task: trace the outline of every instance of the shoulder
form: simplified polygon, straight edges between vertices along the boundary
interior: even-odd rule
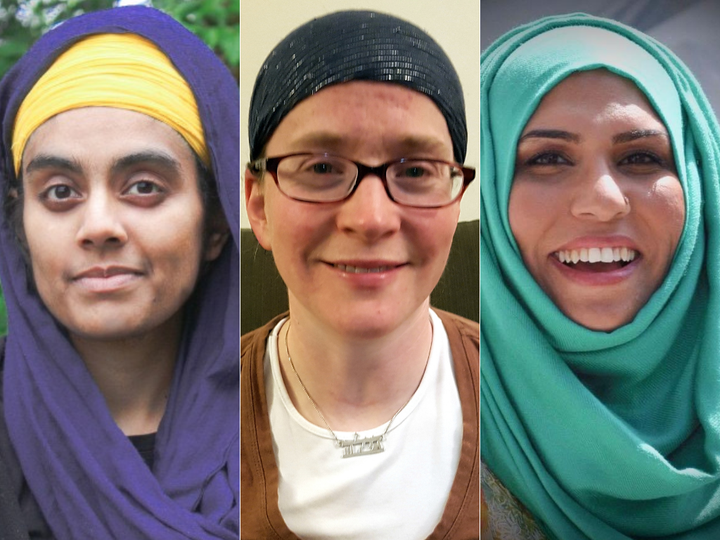
[[[479,334],[479,324],[476,322],[458,315],[434,307],[430,308],[435,312],[442,321],[445,326],[453,326],[466,333],[475,334]]]
[[[29,534],[34,538],[53,538],[51,534],[40,509],[25,480],[20,463],[11,442],[5,419],[4,406],[3,385],[6,337],[1,335],[0,340],[0,519],[3,529],[0,533],[0,538],[6,538],[16,540],[27,539]]]
[[[479,350],[479,323],[465,318],[436,308],[432,308],[441,320],[451,342],[455,339],[460,338],[475,343]]]
[[[286,312],[274,318],[263,326],[241,336],[241,372],[243,367],[253,360],[258,358],[263,359],[265,352],[265,344],[269,335],[280,320],[288,315]]]

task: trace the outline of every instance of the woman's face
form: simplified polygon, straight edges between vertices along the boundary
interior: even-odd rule
[[[685,211],[683,195],[667,130],[645,97],[632,82],[603,69],[573,74],[560,83],[544,97],[519,139],[509,206],[510,225],[526,266],[539,285],[569,318],[590,329],[610,331],[630,322],[662,282],[672,261],[684,225]]]
[[[30,138],[23,155],[23,183],[24,189],[23,224],[37,289],[47,308],[74,337],[104,340],[144,336],[176,317],[195,286],[202,261],[217,258],[222,246],[220,236],[211,234],[204,243],[203,204],[199,189],[194,155],[181,136],[165,124],[140,113],[112,108],[90,107],[65,112],[52,118],[39,127]]]
[[[269,174],[260,185],[248,172],[246,179],[247,213],[262,246],[273,251],[275,263],[289,290],[290,309],[294,317],[300,314],[339,334],[361,338],[385,335],[415,317],[427,318],[428,298],[443,272],[458,219],[459,201],[443,208],[423,209],[400,206],[389,199],[381,179],[371,174],[364,178],[350,198],[337,203],[315,204],[293,200],[280,193]],[[329,87],[299,103],[281,122],[268,143],[265,154],[270,157],[299,152],[327,152],[373,166],[404,157],[422,157],[453,161],[452,143],[445,119],[435,104],[426,96],[398,85],[373,82],[350,82]]]

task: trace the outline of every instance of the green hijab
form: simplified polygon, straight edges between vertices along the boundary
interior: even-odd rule
[[[576,14],[546,18],[511,31],[492,45],[481,58],[482,120],[481,151],[481,336],[482,456],[485,463],[555,538],[605,540],[635,538],[720,539],[720,133],[710,105],[689,70],[663,45],[631,28],[609,20]],[[544,95],[572,72],[604,68],[633,81],[647,97],[669,131],[686,205],[685,227],[671,267],[663,283],[632,322],[609,333],[589,330],[568,319],[539,287],[524,265],[508,222],[508,205],[518,137]]]

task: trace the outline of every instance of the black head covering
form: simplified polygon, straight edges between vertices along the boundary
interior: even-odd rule
[[[452,140],[455,159],[461,164],[465,161],[467,142],[467,132],[463,94],[458,76],[448,57],[436,42],[425,32],[408,22],[390,15],[367,11],[341,11],[310,21],[289,34],[268,56],[257,77],[250,106],[249,131],[251,160],[257,159],[274,131],[286,115],[301,101],[329,85],[356,80],[391,82],[425,94],[435,102],[446,120]]]

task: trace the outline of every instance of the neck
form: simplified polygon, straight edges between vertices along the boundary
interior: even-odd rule
[[[143,335],[114,340],[99,340],[78,336],[71,336],[71,340],[105,399],[111,414],[120,429],[129,436],[156,432],[164,414],[179,346],[182,329],[182,313],[178,314],[153,331]]]
[[[360,431],[374,428],[390,420],[397,411],[405,405],[415,392],[423,376],[432,341],[432,325],[429,317],[427,301],[399,326],[386,334],[370,338],[341,335],[321,325],[313,317],[305,317],[302,310],[291,310],[290,323],[283,326],[278,343],[281,369],[286,387],[297,410],[308,420],[321,427],[327,427],[302,389],[299,378],[333,430],[344,431]],[[286,338],[296,375],[290,366],[286,349]]]

